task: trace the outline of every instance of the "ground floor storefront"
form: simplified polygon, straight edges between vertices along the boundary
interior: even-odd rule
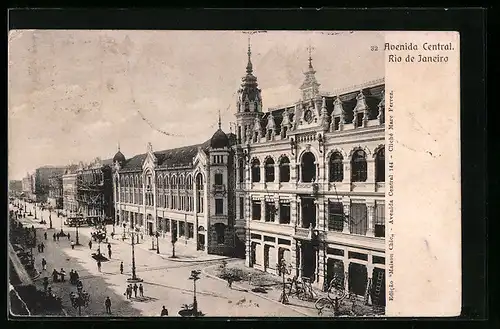
[[[313,243],[312,241],[296,239],[289,236],[282,236],[266,232],[250,231],[247,246],[246,265],[253,268],[273,274],[278,275],[278,264],[283,258],[289,267],[290,275],[300,279],[307,278],[314,288],[326,291],[334,278],[349,292],[365,299],[366,303],[385,306],[385,255],[384,251],[349,246],[326,242]]]

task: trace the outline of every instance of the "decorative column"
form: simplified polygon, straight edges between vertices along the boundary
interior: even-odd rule
[[[326,267],[326,245],[322,243],[321,244],[318,250],[318,287],[323,290],[323,289],[325,285]]]
[[[290,217],[291,215],[290,221],[290,225],[295,226],[298,224],[298,203],[294,200],[290,200]]]
[[[302,223],[302,209],[301,204],[300,197],[297,197],[297,219],[296,226],[301,227]]]
[[[302,275],[302,265],[301,244],[302,244],[301,241],[297,241],[297,248],[296,253],[297,261],[296,274],[299,279]]]
[[[369,258],[370,262],[367,265],[367,282],[364,299],[365,303],[365,305],[370,305],[372,304],[371,295],[372,286],[373,282],[372,278],[373,272],[373,266],[371,261],[372,257],[370,254]]]
[[[344,267],[344,288],[346,292],[349,292],[349,263],[348,259],[344,259],[343,261]],[[347,257],[347,256],[348,255],[344,256]]]
[[[344,174],[343,183],[350,185],[351,183],[351,167],[350,158],[343,160]],[[351,188],[348,189],[351,190]]]
[[[259,220],[264,221],[265,221],[266,209],[266,201],[265,197],[263,198],[261,198],[261,219]]]
[[[375,203],[372,199],[372,201],[367,202],[367,231],[366,235],[372,237],[374,237],[374,217]]]
[[[245,197],[245,201],[246,205],[245,210],[246,234],[246,249],[245,262],[246,266],[250,267],[252,261],[251,258],[251,231],[250,227],[251,217],[251,197],[249,196]]]
[[[351,220],[350,217],[350,200],[346,198],[343,201],[344,212],[345,216],[343,224],[343,233],[347,234],[351,233],[350,232],[349,224]]]
[[[290,182],[297,182],[297,169],[295,161],[292,159],[291,158],[289,166],[290,170]]]
[[[373,191],[375,191],[375,159],[372,157],[368,155],[366,160],[367,162],[367,178],[366,182],[368,183],[372,190]]]
[[[280,223],[281,217],[281,209],[280,204],[279,195],[275,195],[274,200],[275,209],[276,209],[274,221],[278,223]]]
[[[317,206],[318,210],[317,215],[318,213],[317,220],[317,224],[316,228],[319,230],[326,230],[326,222],[325,205],[323,201],[323,197],[322,197],[317,200]]]

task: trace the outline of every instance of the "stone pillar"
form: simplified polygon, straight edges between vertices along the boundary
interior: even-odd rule
[[[344,288],[347,293],[349,292],[349,263],[348,259],[344,259],[343,261],[344,267]],[[348,255],[344,256],[347,257],[347,256]]]
[[[367,160],[366,158],[367,164],[367,178],[366,182],[372,186],[374,192],[375,190],[375,162],[374,158],[369,155],[367,155]]]
[[[279,196],[275,196],[274,202],[275,208],[277,211],[275,212],[275,216],[274,220],[276,223],[280,223],[281,215],[281,211],[279,199]]]
[[[343,183],[351,184],[351,166],[350,159],[344,159],[343,162],[344,176]]]
[[[369,261],[370,261],[367,265],[367,282],[365,294],[364,299],[366,305],[370,305],[372,304],[371,295],[372,282],[373,282],[372,278],[373,272],[373,266],[371,262],[372,255],[369,256]]]
[[[302,266],[301,241],[297,241],[297,276],[299,279],[302,275]]]
[[[266,214],[266,200],[265,198],[261,198],[261,221],[265,221],[266,217],[265,218]]]
[[[297,197],[297,221],[296,225],[299,227],[301,227],[302,223],[302,210],[300,197]]]
[[[318,287],[322,289],[322,291],[325,285],[326,267],[326,245],[322,244],[319,249],[318,252],[318,264],[317,268],[318,274]]]
[[[297,172],[297,182],[301,183],[302,182],[302,178],[301,167],[300,163],[298,163],[296,164]]]
[[[367,231],[366,235],[372,237],[374,237],[374,215],[375,205],[374,201],[369,201],[371,202],[367,202]]]
[[[289,166],[290,170],[290,182],[297,182],[297,169],[295,161],[292,159],[290,162]]]
[[[317,200],[317,210],[318,208],[317,215],[317,223],[316,228],[319,230],[326,230],[326,222],[325,205],[323,201],[323,198],[322,197]]]
[[[290,221],[290,225],[295,226],[298,224],[298,205],[296,200],[290,200],[290,217],[291,215]]]
[[[348,234],[350,233],[350,229],[349,224],[351,219],[350,218],[350,201],[349,199],[345,199],[343,200],[344,214],[345,214],[343,228],[343,233]]]
[[[250,228],[251,214],[251,197],[249,196],[244,198],[246,199],[245,200],[246,206],[244,210],[245,211],[246,233],[246,246],[245,265],[249,267],[251,262],[251,232]]]

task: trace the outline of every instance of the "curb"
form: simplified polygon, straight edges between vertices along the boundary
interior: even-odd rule
[[[286,307],[296,312],[308,317],[311,317],[311,315],[300,310],[292,306],[286,304],[282,304],[281,302],[275,300],[261,295],[253,292],[253,291],[245,289],[245,288],[234,283],[233,282],[233,286],[240,289],[247,290],[247,292],[253,295],[258,297],[269,301],[284,307]],[[207,273],[207,269],[215,266],[216,265],[212,265],[202,269],[202,274],[203,274],[210,278],[218,280],[222,282],[226,282],[226,281],[211,274]]]

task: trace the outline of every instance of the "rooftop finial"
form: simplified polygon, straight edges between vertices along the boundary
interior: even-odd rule
[[[312,49],[313,49],[311,45],[310,44],[308,48],[309,56],[308,60],[309,62],[309,68],[312,68]]]
[[[218,112],[218,126],[220,130],[221,128],[221,118],[220,109]]]
[[[253,69],[251,61],[251,47],[250,34],[248,37],[248,52],[247,50],[248,58],[248,62],[246,70],[248,74],[252,73]]]

